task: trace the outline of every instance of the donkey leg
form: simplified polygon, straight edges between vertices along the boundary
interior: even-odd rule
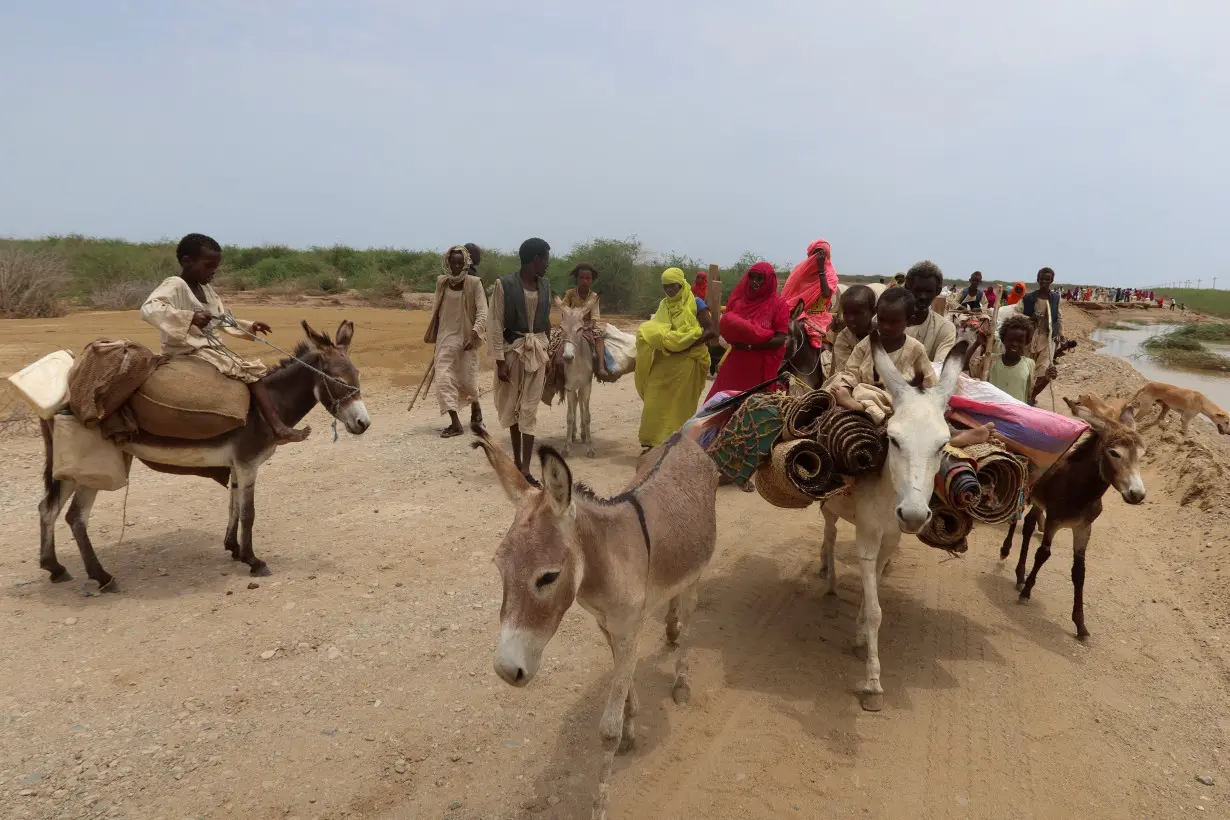
[[[1000,559],[1005,560],[1010,556],[1012,543],[1013,538],[1015,534],[1018,519],[1014,517],[1009,526],[1008,531],[1001,546],[1000,553]]]
[[[74,494],[66,516],[67,521],[78,546],[88,577],[98,583],[101,592],[118,592],[119,588],[111,575],[105,571],[97,557],[90,541],[88,533],[88,523],[93,504],[99,491],[80,486]]]
[[[582,440],[585,444],[587,457],[594,458],[596,454],[593,445],[591,431],[591,409],[590,405],[592,393],[593,382],[591,380],[582,390],[580,406],[581,418],[580,422]]]
[[[224,543],[224,547],[236,561],[240,560],[239,528],[241,504],[238,481],[233,471],[230,476],[228,495],[229,499],[228,512],[228,523]]]
[[[1039,571],[1051,555],[1051,545],[1055,532],[1051,527],[1049,523],[1044,529],[1042,542],[1036,552],[1034,564],[1019,595],[1021,601],[1029,600]]]
[[[1021,590],[1025,582],[1026,570],[1030,541],[1040,516],[1040,509],[1036,506],[1029,510],[1025,518],[1022,531],[1022,541],[1021,550],[1015,571],[1016,575],[1016,589]]]
[[[72,580],[71,574],[58,562],[55,549],[55,528],[58,517],[65,504],[72,496],[75,490],[75,483],[71,481],[49,480],[46,485],[45,494],[39,505],[40,525],[40,567],[49,572],[51,582],[56,583]]]
[[[634,703],[636,699],[632,691],[633,679],[637,658],[637,641],[640,622],[638,617],[629,624],[612,625],[608,620],[609,637],[614,661],[614,671],[606,705],[600,723],[600,736],[606,741],[618,741],[618,753],[623,754],[630,750],[635,742]]]
[[[681,627],[678,638],[678,655],[676,661],[675,679],[672,688],[672,698],[677,705],[687,705],[690,700],[690,687],[688,682],[689,666],[689,635],[690,625],[697,598],[698,579],[678,596]]]
[[[666,619],[666,635],[668,643],[676,646],[682,630],[680,616],[681,600],[682,594],[673,598],[669,601]]]
[[[829,596],[836,595],[837,580],[835,569],[835,544],[837,533],[838,516],[822,507],[821,512],[824,519],[824,533],[821,548],[821,565],[820,574],[822,578],[826,579],[824,594]]]
[[[1083,610],[1083,589],[1085,577],[1085,560],[1086,548],[1091,534],[1092,524],[1087,524],[1073,529],[1073,545],[1074,549],[1073,564],[1071,574],[1074,592],[1074,600],[1072,614],[1072,618],[1077,630],[1077,638],[1084,641],[1090,634],[1085,625]]]
[[[881,670],[878,654],[878,632],[883,618],[878,597],[878,586],[879,556],[882,538],[878,533],[857,533],[856,541],[863,587],[862,625],[863,635],[866,642],[866,680],[859,688],[861,704],[865,711],[879,711],[882,707],[883,690],[880,682]]]
[[[576,421],[575,417],[576,407],[576,396],[575,391],[570,390],[566,390],[566,434],[564,443],[560,453],[566,458],[570,455],[572,441],[576,439]]]
[[[251,576],[269,576],[271,572],[265,562],[254,555],[252,533],[255,516],[254,497],[255,493],[255,472],[250,473],[236,471],[240,486],[239,490],[240,496],[240,560],[249,565]]]

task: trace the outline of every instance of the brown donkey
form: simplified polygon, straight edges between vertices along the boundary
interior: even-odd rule
[[[494,659],[495,672],[507,683],[519,687],[527,685],[537,672],[543,650],[574,600],[594,616],[612,651],[615,669],[600,726],[601,737],[612,747],[626,752],[634,744],[638,703],[633,682],[639,632],[646,617],[667,602],[666,640],[679,646],[672,698],[683,705],[689,697],[686,636],[700,578],[714,552],[716,540],[716,494],[719,471],[699,445],[677,434],[657,451],[657,458],[621,493],[605,500],[581,484],[574,485],[566,461],[551,447],[540,448],[543,490],[532,489],[509,456],[485,438],[473,444],[484,451],[507,495],[516,506],[515,519],[494,556],[503,584],[499,639]]]
[[[1081,641],[1089,636],[1083,613],[1083,589],[1085,574],[1085,554],[1094,522],[1102,512],[1102,497],[1112,485],[1127,503],[1135,505],[1145,501],[1146,492],[1140,473],[1140,464],[1146,448],[1137,430],[1131,405],[1122,410],[1117,419],[1107,417],[1065,397],[1071,411],[1090,425],[1092,432],[1035,484],[1029,497],[1033,504],[1024,521],[1021,551],[1016,570],[1016,585],[1022,601],[1029,600],[1040,568],[1049,558],[1054,535],[1061,529],[1072,529],[1074,554],[1071,574],[1074,590],[1072,618]],[[1030,538],[1044,515],[1043,536],[1031,572],[1025,574]],[[1001,561],[1009,556],[1016,524],[1013,520],[1001,549]]]
[[[254,555],[252,543],[255,485],[258,468],[272,456],[278,444],[258,409],[251,406],[245,427],[212,439],[193,441],[141,435],[123,446],[130,466],[132,456],[159,472],[206,477],[230,488],[229,520],[224,545],[234,559],[248,564],[252,576],[271,574],[265,562]],[[345,320],[338,328],[336,342],[302,322],[307,339],[296,347],[293,357],[280,362],[264,379],[278,415],[291,427],[299,423],[319,402],[354,435],[366,432],[371,422],[359,391],[359,372],[349,357],[349,346],[354,334],[354,323]],[[54,524],[64,505],[70,501],[66,519],[79,548],[88,576],[99,584],[103,592],[119,591],[114,578],[104,570],[92,547],[87,531],[90,512],[98,491],[52,477],[52,423],[41,423],[45,447],[44,496],[39,506],[41,538],[40,565],[55,583],[71,580],[71,574],[56,560]]]

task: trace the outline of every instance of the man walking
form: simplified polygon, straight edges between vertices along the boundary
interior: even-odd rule
[[[452,246],[444,256],[444,272],[437,280],[432,318],[424,337],[424,342],[435,345],[434,359],[436,390],[441,412],[450,416],[451,424],[441,432],[441,437],[449,438],[461,435],[463,431],[458,413],[460,407],[468,403],[470,407],[470,428],[476,435],[484,432],[477,380],[478,372],[477,350],[481,345],[487,322],[487,300],[480,280],[472,274],[472,260],[465,246]]]
[[[1045,266],[1037,274],[1038,289],[1024,296],[1021,302],[1021,314],[1034,321],[1035,331],[1030,343],[1028,356],[1034,360],[1036,372],[1044,372],[1052,363],[1053,342],[1057,345],[1062,339],[1062,327],[1059,294],[1051,289],[1055,276],[1054,270]]]
[[[501,426],[509,429],[514,459],[519,469],[533,485],[538,486],[530,474],[530,462],[533,451],[536,418],[545,380],[550,327],[551,292],[546,275],[549,263],[550,245],[540,238],[531,238],[522,243],[519,250],[520,270],[497,280],[493,288],[489,316],[489,337],[496,368],[495,400]]]

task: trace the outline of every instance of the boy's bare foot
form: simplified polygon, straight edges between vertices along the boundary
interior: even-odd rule
[[[994,431],[994,423],[987,423],[978,427],[954,433],[950,440],[951,445],[958,448],[985,443],[989,441]]]
[[[311,426],[306,426],[301,429],[294,429],[283,425],[274,431],[277,444],[298,443],[307,439],[311,432]]]

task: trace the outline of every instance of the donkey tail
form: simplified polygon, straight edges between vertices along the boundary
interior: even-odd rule
[[[43,481],[45,493],[50,493],[56,483],[53,477],[53,440],[52,436],[53,424],[51,420],[40,419],[39,423],[44,445],[44,458]]]

